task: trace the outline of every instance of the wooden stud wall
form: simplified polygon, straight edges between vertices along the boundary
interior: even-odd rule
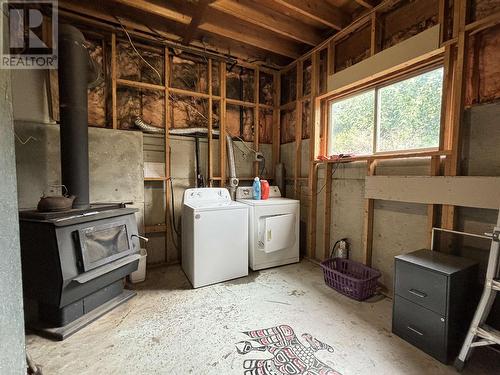
[[[396,0],[385,0],[345,28],[283,69],[281,75],[295,66],[297,70],[297,101],[301,100],[299,88],[302,83],[300,79],[303,61],[312,57],[313,64],[311,101],[312,105],[311,112],[312,117],[308,182],[309,194],[308,198],[307,249],[306,253],[308,257],[320,259],[328,255],[331,237],[331,203],[332,185],[331,176],[333,163],[318,160],[316,156],[326,154],[326,139],[328,115],[326,104],[332,94],[318,92],[318,54],[321,49],[327,48],[327,66],[329,76],[335,72],[336,43],[370,23],[370,56],[380,51],[383,31],[380,19],[384,11],[404,2]],[[396,159],[420,157],[429,157],[431,165],[430,176],[442,175],[449,176],[460,175],[459,164],[461,134],[460,130],[463,116],[465,91],[466,53],[470,36],[500,24],[500,11],[476,21],[467,24],[467,17],[471,0],[456,1],[453,11],[453,34],[447,39],[447,21],[449,5],[448,0],[439,0],[437,19],[441,26],[440,37],[442,50],[429,55],[429,59],[421,63],[427,64],[441,57],[444,68],[440,145],[436,151],[419,151],[349,158],[341,162],[367,161],[367,176],[375,175],[377,159]],[[317,171],[320,164],[326,164],[325,207],[322,215],[324,232],[324,254],[316,254],[317,202]],[[456,212],[454,206],[429,204],[427,230],[429,234],[429,246],[432,227],[439,224],[439,213],[441,213],[440,227],[454,229]],[[367,199],[365,203],[363,242],[364,262],[371,265],[373,232],[373,199]],[[299,180],[301,140],[296,136],[294,168],[295,172],[294,182],[295,192],[299,184]],[[281,110],[294,105],[298,109],[299,105],[293,102],[280,106]],[[388,70],[387,75],[392,77],[402,73]],[[360,87],[353,85],[353,90]]]
[[[208,69],[207,73],[208,81],[208,93],[197,92],[171,87],[171,61],[168,47],[163,47],[164,55],[164,73],[165,81],[163,85],[154,84],[118,78],[117,67],[117,39],[115,31],[111,35],[111,120],[113,129],[118,129],[117,108],[117,87],[129,87],[140,89],[160,91],[164,91],[165,131],[164,141],[165,149],[165,177],[145,177],[145,182],[164,182],[165,206],[165,223],[148,226],[144,229],[146,233],[165,233],[166,239],[169,238],[170,228],[173,224],[170,217],[170,197],[173,193],[169,187],[171,155],[169,130],[172,126],[170,113],[173,109],[170,104],[171,94],[177,94],[208,99],[208,159],[207,163],[208,179],[208,185],[213,186],[216,181],[223,187],[227,179],[226,166],[226,111],[227,103],[254,108],[254,137],[253,146],[255,150],[259,151],[259,115],[262,108],[273,110],[273,162],[279,160],[279,101],[280,89],[279,72],[244,62],[238,62],[238,65],[254,70],[254,102],[248,102],[226,98],[226,75],[227,67],[225,61],[219,61],[220,89],[220,95],[213,95],[212,78],[213,58],[208,58]],[[213,125],[213,105],[214,100],[220,101],[219,146],[220,159],[215,162],[219,163],[220,176],[214,176],[213,139],[212,131]],[[274,96],[274,105],[260,104],[259,76],[261,71],[273,75]],[[259,170],[259,163],[254,162],[253,172],[258,176]],[[164,257],[167,261],[167,253]]]

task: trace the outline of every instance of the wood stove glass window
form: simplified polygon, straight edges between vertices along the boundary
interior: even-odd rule
[[[80,232],[80,238],[84,270],[86,271],[109,262],[115,259],[123,257],[131,252],[126,224],[118,225],[112,225],[87,228]]]

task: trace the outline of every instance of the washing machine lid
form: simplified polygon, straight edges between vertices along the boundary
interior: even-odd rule
[[[248,209],[248,206],[242,203],[233,201],[225,202],[210,201],[208,202],[197,202],[186,204],[188,206],[197,211],[220,210],[244,209]]]
[[[236,209],[247,208],[244,204],[238,202],[232,201],[229,192],[226,188],[193,188],[191,189],[186,189],[184,196],[184,204],[196,210],[213,210]]]

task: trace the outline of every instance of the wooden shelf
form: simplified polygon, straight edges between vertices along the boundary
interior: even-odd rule
[[[412,158],[425,157],[442,156],[451,155],[451,151],[447,150],[427,150],[425,151],[420,151],[406,152],[383,154],[379,154],[356,156],[343,158],[339,160],[315,160],[315,163],[320,164],[339,163],[344,163],[360,161],[378,160],[391,159],[395,159]]]
[[[144,177],[144,181],[165,181],[169,179],[168,177]]]

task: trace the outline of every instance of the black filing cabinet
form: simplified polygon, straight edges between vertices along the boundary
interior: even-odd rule
[[[395,259],[395,292],[393,310],[393,332],[400,337],[442,362],[447,363],[457,355],[463,341],[476,306],[477,300],[477,263],[471,260],[434,251],[424,249],[398,256]]]

